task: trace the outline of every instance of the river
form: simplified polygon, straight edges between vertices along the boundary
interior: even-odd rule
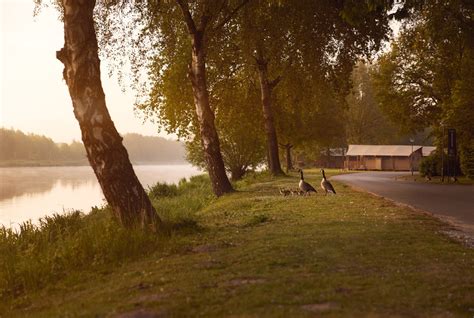
[[[18,227],[18,224],[30,219],[35,222],[43,216],[75,210],[89,211],[91,207],[103,205],[105,201],[99,185],[91,167],[87,166],[77,167],[28,167],[0,168],[0,224],[9,227]],[[145,189],[157,182],[177,183],[180,179],[203,173],[190,165],[137,165],[133,168]]]

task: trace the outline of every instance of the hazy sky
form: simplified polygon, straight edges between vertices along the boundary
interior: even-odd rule
[[[55,57],[56,51],[63,47],[63,25],[57,18],[57,13],[51,8],[44,9],[38,17],[33,18],[33,0],[0,0],[0,40],[1,44],[0,55],[0,126],[18,129],[27,132],[42,134],[52,138],[55,142],[69,142],[73,139],[80,140],[80,130],[77,122],[74,117],[72,105],[66,85],[62,78],[63,65]],[[102,61],[102,80],[108,108],[118,130],[122,134],[129,132],[136,132],[147,135],[157,135],[156,126],[149,122],[144,124],[142,119],[133,112],[133,92],[122,92],[116,80],[108,77],[106,66]]]

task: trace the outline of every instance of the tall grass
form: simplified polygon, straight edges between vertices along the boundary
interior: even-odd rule
[[[170,238],[185,234],[199,229],[195,217],[197,211],[209,203],[213,198],[208,178],[204,176],[196,176],[187,181],[183,178],[177,186],[173,185],[159,184],[149,189],[149,194],[158,213],[164,222],[163,232],[155,234],[137,229],[124,229],[113,218],[109,207],[95,208],[87,215],[77,211],[61,215],[55,215],[42,218],[37,225],[27,221],[21,225],[19,230],[0,228],[0,296],[16,295],[43,287],[48,283],[60,279],[72,271],[88,270],[121,262],[170,247],[173,243]]]

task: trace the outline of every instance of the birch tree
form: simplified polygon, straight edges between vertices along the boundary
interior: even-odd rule
[[[94,26],[93,12],[96,0],[63,0],[57,3],[63,14],[64,34],[65,41],[64,47],[57,52],[57,57],[64,65],[63,77],[68,87],[73,106],[74,114],[80,126],[83,141],[89,162],[97,178],[106,199],[120,223],[127,227],[139,226],[145,229],[156,230],[161,222],[137,177],[130,162],[127,152],[122,143],[122,138],[117,131],[106,106],[105,97],[101,82],[100,64],[96,34]]]

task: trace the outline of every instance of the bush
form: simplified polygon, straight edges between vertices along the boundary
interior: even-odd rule
[[[157,182],[154,186],[150,187],[149,186],[148,192],[149,196],[153,199],[161,197],[173,197],[178,195],[178,187],[174,184],[170,184]]]
[[[430,156],[422,158],[419,168],[420,174],[423,176],[437,176],[441,175],[441,157],[438,153],[438,151],[434,151]]]
[[[461,169],[464,175],[470,179],[474,179],[474,142],[470,142],[472,143],[465,145],[461,148],[460,159]]]

